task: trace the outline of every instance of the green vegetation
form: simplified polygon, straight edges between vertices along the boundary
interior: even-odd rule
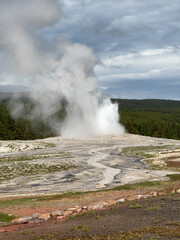
[[[173,182],[166,181],[168,182],[160,181],[149,181],[151,182],[146,181],[145,182],[134,184],[129,184],[113,188],[114,189],[106,189],[97,191],[77,192],[71,192],[60,194],[59,194],[44,196],[28,197],[18,198],[7,200],[9,199],[4,200],[0,200],[0,209],[2,209],[8,207],[21,206],[32,205],[36,203],[41,203],[41,202],[61,200],[61,199],[73,197],[74,198],[79,198],[83,196],[86,196],[90,194],[94,194],[95,195],[99,193],[100,192],[112,191],[131,190],[136,189],[140,189],[156,188],[168,185],[170,182],[170,184]],[[91,214],[96,214],[96,212],[86,212],[82,214],[86,216],[87,216]]]
[[[164,145],[160,146],[146,146],[130,147],[126,147],[122,149],[121,154],[123,155],[136,156],[140,157],[151,158],[155,157],[157,152],[161,151],[159,150],[163,150],[163,151],[167,149],[168,150],[172,149],[176,149],[177,147],[175,146]]]
[[[2,165],[0,165],[0,182],[2,182],[6,180],[10,180],[20,176],[25,176],[40,175],[44,174],[57,172],[59,171],[63,171],[67,170],[71,168],[76,168],[76,166],[74,165],[63,164],[49,165],[42,163],[43,164],[30,163],[30,164],[26,162],[11,162],[9,163],[5,163]]]
[[[75,238],[71,237],[66,239],[67,240],[77,239],[78,240],[140,240],[147,239],[151,240],[166,239],[179,239],[180,235],[180,229],[179,225],[177,226],[173,226],[172,224],[172,227],[167,227],[169,226],[163,227],[153,227],[145,228],[129,231],[124,231],[118,234],[107,235],[97,236],[81,237]]]
[[[165,138],[180,139],[180,101],[164,100],[157,100],[153,99],[139,100],[115,99],[112,99],[112,102],[117,102],[119,106],[119,112],[121,116],[121,122],[126,128],[129,133],[138,134],[148,136]]]
[[[46,153],[38,155],[39,154],[29,155],[25,155],[25,154],[21,156],[14,156],[0,157],[0,162],[5,162],[3,163],[11,162],[15,162],[28,161],[42,159],[53,158],[57,158],[67,156],[69,156],[69,153],[61,152],[57,152],[59,153]]]
[[[126,190],[141,189],[146,188],[159,187],[163,186],[166,182],[160,181],[147,181],[143,182],[134,184],[129,184],[121,186],[119,186],[112,189],[114,190]]]
[[[171,181],[179,181],[180,183],[180,174],[167,174],[169,175],[165,175],[170,178]]]
[[[161,207],[157,205],[158,206],[154,206],[146,208],[145,211],[154,211],[161,210]]]
[[[28,232],[30,231],[24,230],[20,233],[23,235],[26,235],[30,233]]]
[[[56,233],[52,234],[48,234],[39,236],[34,239],[36,240],[56,240],[58,235],[59,234]]]
[[[132,147],[128,147],[124,148],[121,150],[121,154],[127,156],[134,156],[143,158],[143,162],[147,163],[149,168],[153,170],[169,170],[180,171],[179,166],[180,168],[180,164],[178,160],[177,161],[175,160],[179,158],[179,155],[173,156],[168,156],[168,154],[174,153],[179,154],[178,147],[174,145],[164,145],[160,146],[146,146]],[[160,152],[160,156],[159,154]],[[167,153],[167,157],[166,155]]]
[[[164,100],[136,100],[116,99],[112,99],[112,102],[117,102],[119,105],[119,112],[121,116],[121,122],[129,133],[138,134],[149,136],[167,138],[180,139],[180,101]],[[28,119],[32,119],[32,112],[36,106],[28,98],[22,97],[16,100],[12,99],[9,94],[5,99],[1,98],[0,105],[0,140],[18,140],[16,139],[24,140],[42,138],[56,136],[56,133],[50,127],[47,120],[45,121],[40,115],[35,117],[32,121]],[[58,104],[62,107],[52,116],[56,119],[61,123],[65,119],[66,115],[66,103],[65,101]],[[12,105],[12,101],[16,101],[18,105],[23,103],[23,115],[17,118],[13,118],[10,113],[13,108]]]
[[[8,96],[1,99],[0,104],[0,140],[23,140],[40,139],[49,137],[56,136],[56,135],[55,131],[51,129],[48,123],[49,123],[50,119],[48,120],[49,119],[44,120],[42,116],[40,114],[33,118],[32,119],[33,114],[32,113],[35,108],[36,108],[35,104],[26,97],[16,98],[15,100],[12,96],[12,99],[8,94]],[[63,101],[58,104],[62,107],[52,116],[60,122],[62,122],[66,115],[65,104]],[[15,107],[20,105],[23,106],[23,114],[20,115],[22,116],[16,117],[12,117],[11,113]],[[17,105],[13,106],[12,102],[16,102]],[[2,94],[4,93],[0,93],[0,98]],[[28,120],[31,119],[33,120]]]
[[[0,212],[0,222],[7,222],[5,223],[10,222],[17,217],[3,213]]]
[[[131,209],[143,208],[142,207],[140,204],[133,205],[135,204],[131,205],[128,207]]]
[[[79,225],[75,227],[69,230],[72,231],[76,231],[74,230],[80,229],[84,232],[88,231],[88,228],[86,226],[82,225]]]

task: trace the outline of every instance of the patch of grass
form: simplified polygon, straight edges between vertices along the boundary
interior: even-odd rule
[[[0,213],[0,222],[10,222],[17,217],[14,216],[9,216],[9,215],[4,213]]]
[[[165,176],[168,177],[169,177],[171,181],[180,181],[180,174],[169,174]]]
[[[146,211],[156,211],[161,210],[161,207],[159,206],[151,206],[153,207],[149,207],[144,210]]]
[[[163,185],[165,183],[162,181],[144,181],[146,182],[142,182],[133,184],[129,184],[121,186],[116,187],[111,190],[128,190],[139,189],[146,188],[159,187]]]
[[[21,231],[22,236],[23,235],[26,235],[30,232],[26,230],[22,230],[24,231]]]
[[[51,153],[45,154],[47,153],[41,154],[25,155],[26,154],[19,156],[14,156],[0,157],[0,162],[16,162],[36,160],[40,159],[55,158],[69,156],[69,153],[65,152],[60,152],[56,153]]]
[[[116,191],[127,190],[138,189],[142,189],[151,188],[155,187],[155,188],[164,186],[169,184],[169,182],[159,181],[149,181],[151,182],[146,181],[141,183],[125,185],[113,188],[114,189],[105,189],[96,191],[76,192],[69,192],[61,194],[50,195],[42,196],[30,197],[16,198],[8,200],[0,200],[0,208],[19,206],[26,205],[32,205],[32,207],[34,203],[49,201],[54,200],[54,201],[63,199],[64,198],[75,198],[77,199],[83,196],[91,195],[91,194],[95,195],[101,192]]]
[[[132,156],[143,157],[149,158],[157,156],[155,154],[155,153],[160,150],[169,149],[174,147],[170,145],[164,145],[162,146],[146,146],[130,147],[126,147],[122,149],[121,154],[126,155]],[[154,153],[151,153],[152,152]]]
[[[175,199],[171,199],[174,201],[180,201],[180,198],[173,198]]]
[[[166,154],[170,152],[168,151],[173,149],[174,150],[179,149],[179,147],[171,145],[165,145],[163,146],[149,146],[131,147],[127,147],[122,149],[121,154],[127,156],[134,156],[144,158],[143,161],[144,162],[148,164],[148,167],[146,168],[149,168],[153,170],[162,170],[166,169],[167,170],[172,169],[178,171],[180,171],[180,169],[178,169],[180,166],[178,161],[167,161],[172,159],[176,158],[175,157],[159,158],[160,161],[158,165],[158,162],[157,164],[154,158],[159,156],[157,154],[160,152]],[[176,157],[177,159],[178,157],[178,156]]]
[[[66,219],[66,222],[75,218],[76,216],[70,216]],[[78,215],[77,215],[78,216]]]
[[[155,227],[140,229],[130,231],[126,232],[125,231],[118,234],[106,235],[97,236],[83,237],[79,237],[78,240],[136,240],[147,239],[151,240],[164,239],[172,239],[176,238],[179,239],[180,235],[180,227],[178,226],[174,227]],[[65,240],[71,240],[75,238],[73,238],[68,238]]]
[[[88,228],[86,226],[82,225],[79,225],[75,227],[69,230],[72,231],[76,231],[74,230],[80,229],[84,232],[88,231]]]
[[[53,143],[43,142],[40,143],[46,148],[50,148],[55,147],[57,146]]]
[[[132,209],[136,209],[141,208],[143,207],[139,204],[135,204],[137,205],[130,205],[129,208]]]
[[[55,233],[53,234],[49,234],[38,236],[34,239],[36,240],[56,240],[58,235],[59,234]]]
[[[152,223],[157,224],[161,222],[158,220],[156,220]]]
[[[94,215],[97,213],[93,211],[87,211],[89,212],[85,212],[81,215],[83,216],[87,216]]]
[[[169,222],[165,224],[168,226],[180,226],[180,222]]]
[[[161,238],[159,237],[153,236],[152,238],[151,236],[149,240],[157,240]]]
[[[48,165],[43,163],[41,164],[30,164],[26,162],[12,162],[1,165],[0,166],[0,182],[13,179],[20,176],[26,176],[39,175],[57,172],[60,171],[65,171],[70,169],[71,168],[77,168],[77,166],[73,165],[58,164],[54,165]]]

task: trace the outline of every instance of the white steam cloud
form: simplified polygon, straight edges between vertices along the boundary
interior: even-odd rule
[[[12,76],[16,84],[21,85],[25,83],[29,86],[31,99],[36,103],[36,107],[31,118],[39,114],[60,134],[67,136],[76,136],[100,134],[120,134],[124,132],[124,128],[118,123],[119,119],[117,104],[113,104],[107,99],[103,99],[98,83],[97,79],[94,73],[94,68],[97,63],[97,58],[89,47],[75,43],[71,43],[60,36],[50,40],[43,36],[42,30],[56,24],[61,17],[61,9],[58,0],[0,0],[0,68],[7,77]],[[60,99],[66,99],[67,103],[67,116],[63,124],[53,117],[55,112],[60,108]],[[13,113],[15,115],[23,114],[23,107],[17,104]]]

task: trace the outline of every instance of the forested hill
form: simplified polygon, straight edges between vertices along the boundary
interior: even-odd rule
[[[180,101],[170,100],[162,100],[150,99],[140,100],[118,99],[112,99],[112,102],[117,102],[119,105],[119,112],[121,116],[121,122],[126,128],[129,133],[139,134],[149,136],[167,138],[180,139]]]
[[[166,100],[157,100],[153,99],[141,100],[115,99],[112,99],[111,98],[112,102],[117,102],[119,106],[119,112],[121,116],[120,122],[124,125],[129,133],[138,134],[157,137],[167,138],[180,139],[180,101]],[[15,119],[11,116],[8,103],[10,99],[14,98],[13,94],[0,93],[0,140],[32,139],[49,137],[57,134],[40,118],[33,119],[33,122],[24,117],[20,117]],[[25,116],[31,114],[32,103],[27,99],[27,92],[19,101],[23,101],[24,104],[26,104],[26,112]],[[58,111],[56,117],[61,121],[63,120],[66,114],[65,105],[64,104],[64,108]]]
[[[56,132],[53,131],[48,124],[48,121],[43,120],[41,115],[31,118],[33,120],[29,120],[28,116],[32,116],[32,112],[35,106],[34,105],[29,99],[28,97],[28,93],[24,93],[16,95],[17,94],[4,93],[0,93],[0,140],[27,140],[45,138],[49,137],[56,136]],[[14,103],[12,102],[23,104],[24,105],[23,116],[18,116],[20,117],[13,118],[11,114],[11,109],[15,107],[10,103]],[[59,120],[60,121],[62,121],[65,116],[65,109],[63,108],[64,109],[59,109],[55,115]],[[18,97],[18,95],[21,95],[21,98]]]
[[[145,99],[141,100],[135,99],[112,99],[112,102],[117,102],[121,107],[126,108],[133,108],[153,109],[164,109],[168,108],[175,109],[180,109],[180,101],[174,100],[169,100]]]

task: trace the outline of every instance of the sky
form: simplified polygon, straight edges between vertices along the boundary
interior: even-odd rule
[[[179,0],[159,0],[161,1],[153,0],[150,1],[138,0],[61,0],[62,10],[62,18],[55,26],[44,29],[42,33],[48,40],[60,34],[72,42],[84,44],[93,49],[98,58],[98,62],[95,68],[95,72],[98,78],[99,84],[104,94],[111,97],[137,99],[149,98],[168,99],[175,99],[180,100],[180,4]],[[0,91],[11,91],[8,80],[4,79],[3,85]],[[18,87],[22,90],[22,86]]]

